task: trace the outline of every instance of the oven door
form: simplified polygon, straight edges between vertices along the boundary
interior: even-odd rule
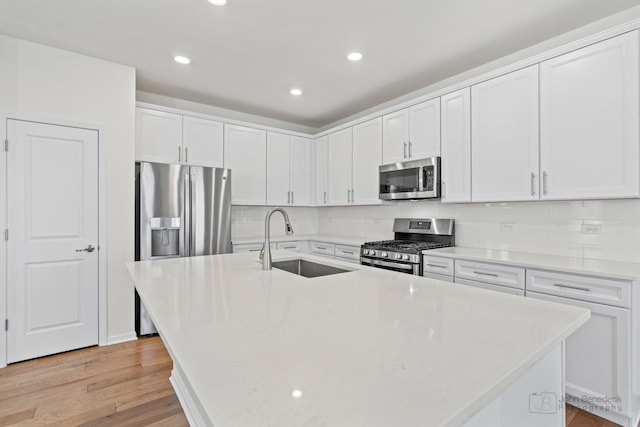
[[[440,197],[440,157],[432,157],[425,159],[379,166],[379,199],[386,200],[416,199],[435,198]]]
[[[409,274],[416,275],[421,275],[420,268],[420,264],[409,263],[405,263],[392,261],[388,261],[370,258],[361,256],[360,261],[362,265],[366,265]]]

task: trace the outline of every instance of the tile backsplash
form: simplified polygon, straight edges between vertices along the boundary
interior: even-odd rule
[[[438,201],[399,202],[374,206],[304,208],[286,208],[297,234],[325,234],[361,237],[363,241],[392,238],[393,219],[397,217],[450,217],[456,219],[456,245],[460,246],[559,255],[632,262],[640,262],[640,200],[561,201],[461,204],[443,204]],[[264,232],[264,217],[270,208],[258,207],[234,206],[232,232],[235,238],[262,236]],[[272,235],[284,235],[284,229],[279,223],[282,219],[272,218]]]

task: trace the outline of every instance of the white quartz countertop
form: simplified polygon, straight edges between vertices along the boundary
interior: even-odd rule
[[[423,251],[423,254],[427,255],[494,263],[508,265],[547,270],[555,270],[563,272],[588,275],[603,276],[625,280],[640,280],[640,264],[592,259],[567,257],[561,256],[485,249],[460,247],[452,247]]]
[[[310,240],[354,246],[360,246],[367,241],[378,240],[381,239],[368,239],[359,237],[355,237],[332,235],[312,234],[314,235],[302,235],[292,234],[294,235],[276,236],[270,236],[270,242],[282,242],[291,241]],[[262,243],[264,240],[264,236],[258,236],[254,237],[246,237],[237,239],[233,238],[233,244]]]
[[[482,408],[590,317],[586,309],[526,298],[404,274],[285,251],[273,251],[273,260],[299,257],[354,270],[347,273],[309,279],[279,270],[263,271],[254,253],[245,253],[128,263],[130,274],[173,359],[177,363],[213,425],[219,427],[268,426],[312,426],[351,427],[458,426]]]

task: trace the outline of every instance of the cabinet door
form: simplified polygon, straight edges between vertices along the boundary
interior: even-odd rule
[[[266,191],[267,205],[289,205],[291,200],[290,189],[290,136],[278,133],[267,132],[267,162]]]
[[[136,108],[136,154],[135,159],[138,161],[144,161],[164,163],[179,163],[182,159],[182,116],[175,114],[143,108]]]
[[[540,67],[541,172],[543,176],[542,199],[574,199],[635,197],[639,196],[638,97],[638,32],[631,32],[575,51],[541,63]]]
[[[352,175],[352,128],[348,128],[328,135],[328,204],[333,205],[345,205],[349,203],[351,199]]]
[[[292,136],[290,141],[290,180],[291,204],[299,206],[311,206],[311,186],[310,173],[311,167],[310,163],[311,159],[311,151],[310,140],[307,138]]]
[[[353,184],[351,194],[351,203],[360,205],[369,204],[380,204],[379,193],[379,169],[382,159],[382,118],[377,118],[353,127]]]
[[[483,82],[472,87],[472,145],[472,201],[517,201],[538,199],[538,69],[536,65]]]
[[[239,205],[264,205],[266,201],[266,186],[265,182],[266,172],[266,131],[234,125],[225,125],[224,152],[224,165],[232,170],[232,204]]]
[[[440,137],[440,98],[436,98],[413,106],[408,109],[408,121],[409,125],[408,138],[408,154],[410,159],[418,159],[435,156],[440,156],[441,151],[440,146],[441,142]]]
[[[326,205],[328,201],[327,196],[327,172],[328,138],[324,136],[314,140],[315,148],[315,205],[320,206]]]
[[[223,152],[223,133],[224,135],[223,123],[215,121],[185,116],[183,118],[183,155],[182,162],[186,164],[209,167],[215,167],[222,168],[224,159]]]
[[[470,88],[465,88],[441,97],[441,122],[442,180],[442,203],[463,202],[471,202],[471,148],[470,127],[471,123],[470,112]]]
[[[586,406],[585,410],[592,412],[593,402],[601,401],[613,411],[630,416],[630,380],[631,376],[630,357],[630,310],[598,304],[551,296],[527,291],[527,297],[547,300],[582,307],[591,310],[591,318],[579,329],[567,338],[565,348],[566,393],[573,397],[568,402],[577,407]],[[621,397],[621,402],[610,401],[617,396]],[[583,396],[587,397],[584,402],[580,401]]]
[[[382,116],[383,140],[383,155],[382,164],[387,164],[405,161],[409,159],[408,146],[408,132],[409,114],[407,108]]]

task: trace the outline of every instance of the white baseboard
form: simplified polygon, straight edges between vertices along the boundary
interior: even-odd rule
[[[105,345],[109,345],[116,344],[124,342],[133,341],[137,340],[137,336],[134,330],[133,332],[117,335],[109,336],[108,335],[107,340]]]

